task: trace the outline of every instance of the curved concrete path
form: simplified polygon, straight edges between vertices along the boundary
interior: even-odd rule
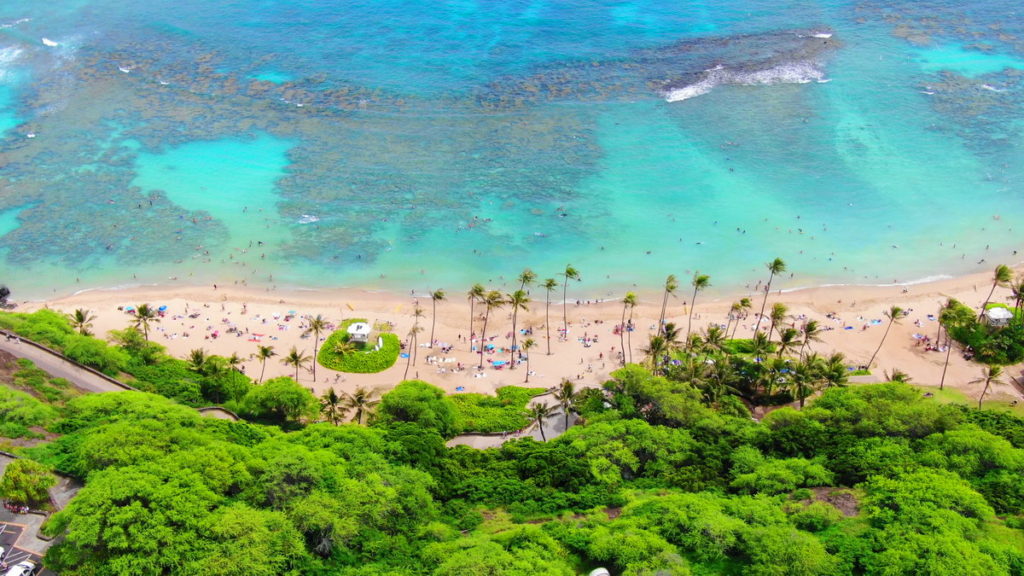
[[[24,341],[9,340],[0,335],[0,349],[10,353],[16,357],[29,359],[38,367],[53,376],[63,378],[68,380],[81,389],[91,392],[118,392],[131,389],[127,386],[119,386],[101,377],[70,362],[63,357],[46,351]]]

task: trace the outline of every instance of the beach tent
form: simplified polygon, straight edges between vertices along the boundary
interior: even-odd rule
[[[1013,313],[1009,309],[1001,307],[994,307],[986,310],[984,314],[989,325],[994,326],[1007,326],[1013,317]]]
[[[369,338],[371,330],[371,326],[365,322],[356,322],[347,327],[347,331],[352,342],[367,342]]]

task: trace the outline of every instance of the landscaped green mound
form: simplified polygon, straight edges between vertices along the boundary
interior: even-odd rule
[[[390,368],[396,361],[399,355],[401,346],[397,336],[388,332],[380,332],[377,338],[373,338],[367,343],[350,342],[347,328],[354,323],[367,321],[355,318],[343,321],[338,329],[327,338],[320,350],[317,360],[320,365],[333,370],[350,373],[378,373]]]
[[[456,409],[456,426],[460,433],[492,433],[519,430],[530,424],[530,419],[526,414],[526,406],[530,399],[546,391],[542,388],[526,388],[515,386],[506,386],[496,390],[497,396],[472,393],[457,394],[451,397]]]

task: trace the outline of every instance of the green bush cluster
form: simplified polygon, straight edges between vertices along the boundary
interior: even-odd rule
[[[126,367],[129,357],[122,350],[99,339],[81,335],[73,330],[66,316],[53,310],[42,309],[32,313],[22,313],[0,312],[0,327],[16,332],[22,336],[60,351],[73,360],[111,376],[116,376]]]
[[[367,321],[363,319],[348,319],[342,323],[340,328],[331,334],[324,342],[318,354],[317,360],[321,366],[334,370],[349,373],[376,373],[384,371],[394,365],[401,351],[400,339],[392,333],[379,333],[383,343],[379,350],[373,350],[377,342],[355,344],[356,350],[343,356],[338,355],[334,350],[339,342],[347,342],[349,338],[346,328],[353,323]]]
[[[29,437],[34,438],[41,437],[41,435],[29,429],[35,427],[45,427],[57,419],[58,413],[56,409],[21,391],[0,386],[0,436],[7,438],[16,438]]]
[[[943,322],[953,339],[972,350],[976,361],[986,364],[1009,365],[1024,361],[1024,318],[1020,310],[1010,309],[1015,314],[1006,327],[995,327],[979,320],[974,310],[955,300],[951,300],[943,314]],[[1009,308],[1002,304],[990,304],[988,308],[1000,307]]]
[[[472,393],[456,394],[451,397],[456,412],[456,426],[460,433],[492,433],[519,430],[530,424],[530,418],[525,415],[527,403],[534,397],[545,392],[544,388],[527,388],[515,386],[503,386],[496,391],[497,396]]]

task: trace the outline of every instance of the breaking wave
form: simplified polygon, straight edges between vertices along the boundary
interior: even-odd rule
[[[802,84],[827,81],[824,71],[816,63],[808,61],[786,63],[763,69],[733,70],[727,67],[720,65],[697,74],[695,81],[681,86],[674,86],[667,89],[663,95],[668,102],[677,102],[706,94],[721,85],[759,86],[779,84]]]

